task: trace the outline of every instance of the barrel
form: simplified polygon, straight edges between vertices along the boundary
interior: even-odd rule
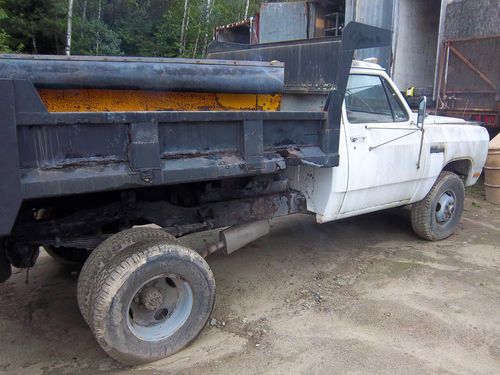
[[[485,181],[486,199],[490,202],[494,204],[500,204],[500,135],[491,140],[488,154],[488,158],[485,167]]]

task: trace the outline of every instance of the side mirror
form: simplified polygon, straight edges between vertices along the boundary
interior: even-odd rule
[[[417,121],[417,125],[419,128],[423,128],[425,117],[426,119],[427,113],[427,100],[426,96],[423,96],[419,104]]]

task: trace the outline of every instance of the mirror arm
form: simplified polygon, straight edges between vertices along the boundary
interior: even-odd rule
[[[409,136],[419,131],[418,129],[416,130],[412,130],[408,133],[393,139],[391,139],[382,143],[378,144],[374,146],[369,147],[369,150],[370,152],[382,146],[386,145],[390,143],[398,140]]]
[[[417,163],[417,170],[419,170],[421,166],[422,153],[423,151],[424,137],[425,129],[424,131],[423,123],[420,129],[421,133],[421,139],[420,144],[419,155]]]
[[[425,132],[424,128],[424,124],[426,116],[427,108],[427,98],[424,96],[421,101],[419,105],[419,109],[417,119],[417,126],[418,128],[421,132],[421,137],[420,141],[419,154],[417,164],[417,170],[419,170],[421,166],[423,149],[424,141],[424,136]]]

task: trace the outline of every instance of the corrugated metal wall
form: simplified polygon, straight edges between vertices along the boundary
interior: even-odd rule
[[[350,21],[356,21],[379,27],[393,30],[393,23],[395,4],[395,0],[346,0],[346,23]],[[391,65],[391,47],[383,47],[385,48],[368,49],[359,51],[355,54],[357,59],[363,59],[371,57],[376,57],[379,59],[379,63],[385,68],[389,70]]]
[[[402,90],[412,86],[433,88],[434,82],[434,77],[437,60],[438,35],[439,31],[440,7],[440,0],[398,0],[398,15],[395,20],[395,30],[396,30],[394,50],[392,75],[393,79]]]
[[[398,86],[402,89],[412,86],[423,87],[432,87],[434,83],[438,38],[440,7],[440,0],[346,0],[346,22],[353,20],[375,26],[393,30],[394,34],[392,46],[388,48],[381,48],[358,51],[355,58],[362,59],[373,57],[377,57],[380,63],[392,76]]]
[[[305,2],[294,2],[292,3],[265,3],[261,5],[260,22],[260,44],[284,41],[306,39],[309,37],[308,4]]]

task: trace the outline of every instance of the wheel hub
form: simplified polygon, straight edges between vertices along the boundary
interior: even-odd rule
[[[146,341],[154,341],[162,339],[169,336],[185,323],[191,312],[193,304],[193,297],[191,288],[188,283],[179,277],[166,275],[157,277],[144,283],[138,290],[133,297],[129,305],[129,313],[127,319],[130,330],[139,338]]]
[[[163,296],[160,290],[153,287],[146,287],[140,294],[140,299],[145,308],[150,311],[154,311],[160,308],[163,303]]]
[[[438,223],[443,224],[449,221],[453,217],[455,210],[455,195],[450,191],[446,191],[441,197],[438,202],[436,206],[436,219]]]

